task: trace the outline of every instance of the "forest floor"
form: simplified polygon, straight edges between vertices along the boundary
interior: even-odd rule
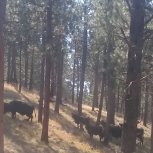
[[[60,115],[54,114],[54,103],[51,103],[50,109],[49,132],[49,144],[47,145],[40,141],[42,126],[37,121],[37,117],[33,119],[32,123],[25,120],[26,118],[25,116],[17,115],[17,118],[14,120],[11,119],[11,114],[5,114],[4,119],[4,137],[5,153],[120,153],[120,146],[121,140],[113,139],[109,145],[110,146],[105,146],[104,144],[99,142],[99,138],[96,136],[94,136],[93,140],[90,140],[88,135],[86,131],[80,131],[76,126],[73,121],[71,116],[71,112],[74,112],[77,108],[76,106],[66,102],[60,108]],[[36,109],[36,114],[38,114],[38,94],[35,92],[29,92],[23,89],[22,93],[18,93],[15,87],[11,86],[12,85],[5,84],[5,97],[4,101],[7,102],[14,99],[23,100],[35,105]],[[137,145],[137,153],[149,153],[150,143],[150,126],[144,127],[140,124],[145,130],[145,134],[144,145],[142,146]],[[83,105],[83,112],[88,115],[95,120],[98,111],[91,111],[91,107],[87,106],[88,105]],[[122,122],[122,118],[116,116],[116,124]],[[106,115],[106,112],[103,112],[103,119]]]

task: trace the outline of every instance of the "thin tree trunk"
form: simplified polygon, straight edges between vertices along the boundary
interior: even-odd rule
[[[59,47],[58,50],[59,48],[58,52],[59,50],[58,54],[57,63],[57,81],[56,86],[57,84],[56,97],[55,112],[59,114],[59,107],[62,102],[62,75],[61,77],[62,73],[62,68],[63,64],[62,59],[63,61],[62,45],[60,41],[59,40],[60,43],[58,47]]]
[[[151,107],[151,125],[152,123],[151,130],[151,146],[150,153],[153,153],[153,85],[151,88],[151,94],[152,92],[151,97],[151,102],[152,100]]]
[[[49,112],[50,106],[49,108],[50,98],[50,85],[51,63],[52,63],[51,60],[52,60],[51,56],[52,46],[49,45],[52,45],[52,7],[53,3],[52,5],[52,0],[48,0],[47,15],[47,41],[46,39],[47,46],[51,46],[50,47],[47,51],[46,49],[46,63],[45,80],[45,86],[44,91],[45,89],[44,105],[44,111],[43,126],[41,138],[41,141],[45,141],[43,142],[48,143],[48,133],[49,117]]]
[[[76,93],[77,97],[77,103],[78,101],[79,96],[79,92],[80,80],[80,72],[79,61],[78,56],[76,60],[77,72],[77,95]]]
[[[61,98],[60,104],[62,104],[63,90],[63,75],[64,61],[64,54],[63,49],[61,55],[61,59],[60,72],[60,90],[61,88],[60,93],[60,98],[61,96],[60,100]]]
[[[99,76],[98,72],[99,70],[99,53],[97,53],[95,59],[95,68],[94,66],[95,74],[94,89],[93,100],[92,107],[92,111],[94,111],[94,108],[98,106],[98,90]]]
[[[46,53],[46,64],[45,79],[45,90],[44,105],[44,112],[43,125],[41,139],[41,141],[45,141],[43,142],[48,143],[48,132],[49,116],[49,110],[50,94],[50,76],[51,62],[50,64],[51,60],[49,52],[47,55]]]
[[[117,97],[116,110],[117,114],[119,112],[120,102],[120,85],[118,83],[117,93]]]
[[[50,92],[51,98],[53,98],[56,92],[56,65],[55,67],[56,63],[55,61],[57,60],[53,59],[52,60],[52,65],[51,78],[51,94]]]
[[[19,92],[21,92],[22,84],[21,74],[22,72],[22,63],[21,65],[22,59],[22,41],[21,39],[20,46],[20,52],[19,59],[20,57],[19,62]]]
[[[75,71],[76,63],[76,58],[75,60],[76,56],[75,55],[76,53],[74,53],[74,57],[73,68],[73,79],[72,92],[72,104],[74,104],[75,94],[75,73],[76,69]],[[76,52],[76,50],[74,51]]]
[[[89,90],[89,91],[90,96],[93,92],[93,78],[91,78]]]
[[[110,0],[108,2],[107,0],[106,13],[107,33],[107,45],[106,54],[107,64],[106,69],[107,83],[108,87],[107,90],[108,98],[108,102],[106,103],[107,109],[107,118],[106,120],[107,122],[105,130],[104,143],[107,145],[109,142],[109,126],[114,123],[115,107],[115,86],[114,65],[112,58],[112,56],[114,52],[114,48],[115,44],[114,39],[114,29],[112,23],[110,22],[113,16],[113,11],[114,7],[113,5],[114,1]]]
[[[130,34],[130,39],[128,57],[127,77],[126,84],[126,89],[125,110],[125,114],[124,118],[125,126],[123,126],[122,143],[122,149],[123,153],[131,153],[135,152],[136,148],[136,133],[137,123],[139,112],[140,99],[141,87],[141,81],[140,83],[141,75],[141,65],[142,53],[143,45],[144,23],[144,19],[145,9],[144,11],[145,4],[145,0],[132,0],[131,3],[131,13]]]
[[[106,81],[105,78],[105,73],[103,73],[102,84],[101,89],[101,93],[100,100],[99,109],[97,117],[97,123],[98,125],[101,119],[102,110],[103,106],[104,93],[105,81]]]
[[[10,81],[10,77],[11,65],[11,53],[10,48],[8,48],[8,52],[7,61],[8,65],[6,66],[8,67],[7,72],[7,83],[11,82]]]
[[[84,19],[85,17],[84,22],[84,35],[83,44],[83,48],[82,63],[82,68],[80,82],[80,89],[78,101],[78,113],[81,114],[82,114],[82,108],[83,92],[84,87],[85,73],[86,64],[87,52],[87,1],[85,0],[84,3]]]
[[[13,63],[14,67],[13,65],[14,70],[14,74],[13,79],[15,83],[19,82],[17,81],[16,68],[16,48],[14,48],[14,52],[13,59],[14,62]]]
[[[41,123],[42,123],[42,117],[43,111],[43,107],[44,93],[44,70],[45,66],[44,68],[45,64],[45,57],[46,56],[42,55],[41,68],[41,76],[40,87],[40,91],[39,95],[40,97],[39,101],[38,114],[38,122]]]
[[[146,83],[145,94],[145,105],[144,112],[143,125],[146,126],[147,125],[148,113],[148,109],[149,95],[149,90],[148,79],[146,79]],[[142,108],[142,110],[143,110],[143,109]]]
[[[25,44],[24,53],[25,51],[25,71],[24,78],[25,76],[24,85],[27,89],[28,83],[28,73],[29,65],[28,67],[29,63],[29,57],[27,49],[27,45],[26,47],[27,44]]]
[[[97,123],[98,125],[101,119],[101,117],[103,105],[104,96],[105,92],[106,78],[106,73],[107,61],[105,57],[106,57],[106,46],[105,44],[104,51],[104,61],[103,66],[104,72],[102,74],[102,78],[101,93],[100,100],[99,109],[97,117]]]
[[[4,101],[4,38],[3,34],[4,28],[4,22],[5,14],[6,2],[5,0],[1,0],[0,3],[0,100],[1,98],[0,103],[0,152],[3,153],[4,153],[4,134],[3,136],[4,130],[4,122],[3,118],[4,108],[3,99]]]
[[[16,69],[16,50],[14,42],[12,45],[12,55],[11,53],[12,57],[11,64],[11,68],[10,81],[13,83],[17,83]]]
[[[29,86],[29,90],[32,90],[33,88],[33,76],[34,62],[34,49],[33,47],[32,53],[31,62],[31,66],[30,77]]]

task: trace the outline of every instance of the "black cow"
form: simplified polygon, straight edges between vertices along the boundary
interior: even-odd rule
[[[113,137],[117,138],[121,138],[122,134],[122,127],[119,125],[115,125],[111,124],[110,123],[109,127],[108,131],[109,129],[109,134]],[[100,123],[104,128],[105,130],[106,126],[106,122],[105,121],[101,121]]]
[[[31,119],[31,123],[32,122],[34,109],[34,106],[32,106],[22,101],[14,100],[9,103],[4,103],[4,113],[9,112],[13,113],[12,114],[12,118],[16,118],[16,113],[18,113],[22,115],[26,115],[28,118],[27,120]],[[36,117],[36,114],[35,115]]]
[[[121,138],[122,134],[122,127],[121,127],[117,125],[112,125],[112,123],[109,127],[109,133],[110,133],[112,137],[119,138]]]
[[[89,123],[90,119],[89,117],[80,116],[80,115],[76,113],[72,113],[72,117],[74,120],[74,121],[77,125],[78,128],[80,124],[81,124],[85,125]]]
[[[144,142],[143,138],[144,140],[144,129],[142,128],[138,128],[136,129],[137,135],[136,136],[139,140],[140,141],[140,145],[143,145],[143,140]]]
[[[138,140],[139,138],[140,145],[143,145],[144,137],[144,129],[142,128],[138,128],[137,126],[136,131],[136,136]],[[126,123],[119,123],[119,124],[123,129],[123,126],[126,126]],[[140,123],[140,122],[139,121],[139,123]]]
[[[85,127],[87,131],[90,136],[90,138],[93,138],[93,135],[99,135],[100,142],[101,140],[104,136],[104,130],[102,126],[94,124],[94,125],[90,123],[88,123],[88,125],[87,123]]]

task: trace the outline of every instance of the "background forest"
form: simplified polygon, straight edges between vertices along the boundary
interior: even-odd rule
[[[107,111],[106,122],[106,132],[104,138],[104,143],[108,144],[109,140],[108,126],[115,123],[115,116],[123,117],[126,124],[123,128],[122,143],[121,148],[124,153],[131,153],[135,151],[136,147],[136,131],[138,120],[145,126],[152,124],[153,94],[153,52],[153,4],[152,0],[82,0],[7,0],[5,18],[5,22],[0,21],[0,26],[5,25],[0,31],[4,34],[5,45],[4,60],[4,79],[7,83],[15,86],[20,93],[26,89],[31,92],[34,90],[39,91],[38,122],[42,123],[42,131],[41,140],[48,143],[48,136],[49,108],[50,102],[54,102],[54,112],[60,114],[60,108],[66,103],[71,103],[77,107],[78,114],[82,115],[84,111],[81,104],[86,104],[90,106],[92,111],[98,111],[96,115],[96,123],[98,123],[103,119],[101,116],[102,110]],[[153,141],[151,141],[150,149],[153,153]]]

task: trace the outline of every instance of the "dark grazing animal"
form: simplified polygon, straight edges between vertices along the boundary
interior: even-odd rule
[[[126,126],[125,122],[124,124],[120,123],[119,125],[110,125],[109,129],[109,133],[110,133],[112,137],[119,138],[121,138],[122,134],[122,129],[125,124]],[[136,136],[139,141],[140,141],[140,145],[143,145],[144,133],[144,129],[142,128],[137,128],[136,131]],[[106,123],[105,121],[104,121],[99,122],[102,124],[105,129]]]
[[[90,138],[93,138],[93,135],[98,135],[100,140],[101,142],[101,140],[104,136],[104,130],[102,126],[94,124],[94,125],[90,123],[89,123],[85,125],[85,127],[87,131],[90,136]]]
[[[139,140],[140,141],[140,145],[143,145],[144,137],[144,129],[142,128],[138,128],[136,129],[137,135],[136,136]]]
[[[81,124],[85,125],[89,123],[90,119],[89,117],[80,116],[80,115],[76,113],[72,113],[72,117],[74,120],[74,121],[77,125],[78,128],[80,125]]]
[[[144,137],[144,129],[142,128],[138,128],[137,126],[136,132],[136,136],[138,140],[139,138],[140,145],[143,145]],[[123,126],[126,126],[126,123],[119,123],[119,124],[123,129]],[[140,123],[140,122],[139,121],[139,123]]]
[[[26,115],[28,118],[27,120],[31,119],[31,123],[32,122],[34,109],[34,106],[32,106],[26,103],[26,102],[15,100],[14,100],[9,103],[4,103],[4,113],[11,112],[12,114],[12,118],[16,118],[16,113],[18,113],[22,115]],[[36,117],[36,114],[35,115]]]
[[[121,138],[122,134],[122,127],[117,125],[110,125],[109,130],[110,133],[112,137],[119,138]]]
[[[109,127],[109,134],[113,137],[117,138],[121,138],[122,134],[122,127],[118,125],[116,125],[110,124]],[[105,130],[106,126],[106,122],[105,121],[101,121],[100,123],[104,128]]]

